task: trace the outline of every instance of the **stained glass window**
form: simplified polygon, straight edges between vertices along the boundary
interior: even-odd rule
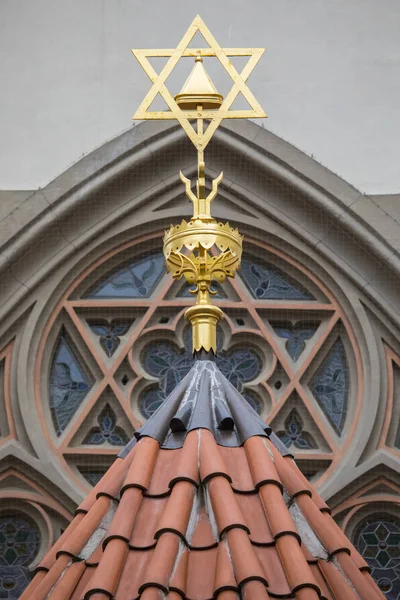
[[[356,547],[367,562],[371,569],[372,576],[388,600],[400,600],[400,521],[389,515],[376,515],[371,517],[361,525],[356,535]]]
[[[92,386],[91,380],[74,352],[64,329],[62,329],[53,359],[50,372],[49,389],[49,403],[57,435],[61,435]]]
[[[248,258],[243,258],[239,274],[254,297],[258,299],[279,300],[313,300],[314,298],[303,286],[285,274],[278,268],[263,262],[256,262],[252,259]]]
[[[297,361],[306,347],[306,342],[312,338],[318,328],[319,323],[305,322],[295,322],[297,323],[286,322],[276,323],[272,322],[271,325],[278,336],[286,340],[285,347],[289,355],[295,363]]]
[[[303,450],[308,450],[316,448],[318,447],[311,435],[303,431],[303,423],[295,408],[289,414],[285,421],[285,431],[276,432],[278,436],[281,440],[288,448],[293,445],[298,449]]]
[[[108,357],[112,357],[120,343],[120,337],[125,335],[129,330],[133,322],[133,319],[128,320],[124,319],[115,319],[110,321],[104,320],[94,320],[88,319],[88,323],[91,329],[99,338],[99,343]]]
[[[90,468],[87,469],[81,468],[79,470],[81,473],[90,484],[94,487],[101,479],[104,475],[106,471],[106,469]]]
[[[3,515],[0,515],[0,598],[11,600],[17,600],[20,596],[31,579],[31,575],[28,569],[38,552],[40,545],[40,533],[36,524],[28,517],[24,515]]]
[[[337,434],[341,435],[344,426],[347,410],[349,387],[349,372],[344,345],[339,338],[333,346],[320,366],[317,370],[311,382],[310,386],[313,394]]]
[[[95,268],[84,282],[80,280],[71,295],[60,303],[60,313],[54,315],[56,326],[61,320],[65,327],[56,339],[51,366],[43,365],[43,372],[49,371],[49,400],[55,431],[59,436],[65,431],[65,442],[60,449],[78,470],[83,463],[76,445],[78,440],[103,461],[105,454],[116,453],[144,418],[149,418],[192,367],[191,330],[185,323],[182,342],[180,334],[186,308],[195,301],[184,279],[174,282],[167,272],[161,251],[147,251],[143,245],[137,251],[133,244],[130,262],[125,247],[118,267],[117,256]],[[254,246],[250,253],[244,256],[241,270],[233,283],[214,284],[218,303],[225,312],[225,319],[217,330],[217,366],[259,414],[268,419],[269,409],[278,419],[280,410],[285,411],[284,425],[279,433],[284,443],[296,452],[316,448],[323,437],[327,418],[338,435],[342,434],[350,404],[350,376],[347,355],[351,351],[346,322],[340,321],[338,305],[324,287],[319,293],[317,279],[307,275],[303,266],[297,270],[293,259],[286,269],[283,257],[266,248],[262,251]],[[306,431],[299,412],[292,414],[285,404],[292,395],[288,388],[301,396],[308,395],[315,425],[321,436]],[[96,481],[97,463],[92,463],[83,474],[92,484]],[[314,453],[308,451],[307,468],[322,474],[323,468],[314,469]],[[88,350],[95,346],[99,349],[89,363],[85,363]],[[102,399],[105,386],[111,395],[106,411]],[[127,417],[122,424],[117,418],[122,412]],[[322,452],[329,453],[329,444],[323,444]],[[130,346],[126,344],[129,334],[133,337]],[[90,290],[81,296],[78,290]],[[329,347],[331,339],[338,341]]]
[[[107,404],[101,412],[98,418],[98,427],[92,428],[82,443],[90,445],[101,445],[105,443],[115,446],[121,446],[126,444],[129,440],[129,438],[123,429],[117,426],[117,421],[115,413],[108,404]]]
[[[264,404],[262,399],[256,393],[245,390],[246,391],[242,391],[242,395],[253,409],[260,415],[261,415],[264,409]]]
[[[150,296],[161,277],[165,272],[165,263],[163,253],[158,253],[153,255],[131,263],[114,273],[104,281],[103,281],[87,296],[91,298],[145,298]]]
[[[171,343],[166,341],[152,343],[145,347],[142,354],[143,366],[149,374],[159,379],[159,386],[145,390],[140,396],[139,405],[141,412],[146,418],[150,417],[168,395],[188,372],[193,364],[191,348],[191,331],[187,328],[185,338],[185,351],[181,352],[178,348]],[[235,349],[227,353],[221,350],[215,359],[218,367],[231,383],[241,391],[243,383],[254,380],[260,373],[262,365],[259,355],[251,348]],[[249,394],[250,404],[257,404],[257,396]],[[222,346],[222,333],[219,328],[218,332],[219,342],[217,346]],[[258,403],[258,412],[262,411]]]

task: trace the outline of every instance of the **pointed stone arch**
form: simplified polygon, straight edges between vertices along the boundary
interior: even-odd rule
[[[12,367],[15,379],[19,372],[15,391],[25,424],[32,417],[33,429],[40,431],[40,419],[32,414],[33,398],[34,364],[40,338],[47,320],[48,327],[63,293],[75,281],[78,290],[91,283],[85,278],[91,268],[96,282],[94,265],[101,270],[107,259],[110,270],[119,247],[128,260],[132,240],[142,236],[143,243],[151,245],[169,223],[191,213],[177,175],[180,168],[188,178],[196,173],[195,155],[179,127],[158,123],[145,123],[130,130],[82,159],[44,188],[33,193],[4,221],[2,243],[6,260],[0,267],[3,278],[1,312],[6,331],[30,305],[31,309],[26,325],[18,330],[18,347]],[[400,270],[398,256],[390,242],[397,234],[396,223],[386,221],[389,233],[386,237],[366,219],[370,213],[363,206],[364,197],[354,188],[301,152],[253,123],[237,123],[220,128],[208,149],[207,172],[211,178],[224,169],[225,176],[214,211],[217,218],[231,218],[255,245],[261,246],[266,237],[276,253],[286,257],[287,270],[301,279],[308,271],[342,302],[353,337],[362,348],[354,359],[361,367],[369,420],[358,413],[353,425],[357,432],[347,450],[346,473],[337,473],[323,483],[322,491],[331,497],[353,476],[371,430],[379,396],[377,379],[382,373],[371,375],[379,351],[367,317],[359,301],[360,296],[371,298],[394,327],[400,326],[395,307]],[[34,435],[31,443],[39,459],[46,461],[51,478],[55,477],[60,465],[49,452],[49,442]],[[72,480],[63,474],[56,482],[75,501],[87,489],[80,476]],[[231,324],[240,316],[233,307],[227,317]],[[75,328],[87,327],[75,314]],[[121,263],[120,254],[114,266]],[[321,295],[321,311],[325,301]],[[232,284],[232,294],[238,293]]]

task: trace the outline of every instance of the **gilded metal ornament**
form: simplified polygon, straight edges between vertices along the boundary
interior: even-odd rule
[[[213,280],[223,283],[227,277],[234,277],[240,266],[243,236],[227,223],[217,222],[211,215],[211,206],[223,177],[223,173],[213,180],[210,194],[206,192],[204,150],[224,118],[262,118],[267,116],[245,83],[266,49],[260,48],[222,49],[198,14],[175,49],[154,50],[132,49],[133,53],[153,83],[150,90],[134,115],[134,119],[177,119],[198,151],[198,174],[196,184],[196,193],[193,192],[190,180],[180,173],[181,180],[185,186],[186,194],[193,204],[193,216],[188,222],[184,220],[179,225],[171,226],[164,236],[164,253],[168,271],[177,279],[183,277],[194,286],[191,292],[197,295],[197,303],[186,311],[185,316],[191,322],[193,330],[193,352],[198,352],[202,349],[216,353],[216,326],[223,317],[222,311],[210,301]],[[203,59],[207,57],[216,57],[232,79],[233,85],[225,99],[217,90],[205,69]],[[167,88],[166,81],[181,58],[195,57],[195,64],[181,91],[174,98]],[[158,75],[149,61],[149,57],[170,57],[163,69]],[[189,44],[198,31],[210,46],[206,48],[189,48]],[[229,59],[234,56],[245,56],[250,57],[240,74]],[[230,107],[240,93],[252,108],[244,110],[234,110]],[[170,108],[166,111],[153,111],[149,108],[159,94]],[[204,120],[208,125],[205,129]]]

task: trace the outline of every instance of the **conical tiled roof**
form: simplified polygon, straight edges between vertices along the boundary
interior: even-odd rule
[[[370,576],[368,566],[331,517],[329,508],[299,470],[284,446],[210,360],[195,361],[191,371],[128,445],[79,508],[73,521],[39,566],[33,581],[22,596],[21,600],[134,600],[183,600],[223,600],[279,598],[305,600],[380,600],[384,597]]]

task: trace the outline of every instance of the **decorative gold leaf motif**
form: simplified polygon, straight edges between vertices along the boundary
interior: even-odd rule
[[[131,50],[152,81],[152,86],[135,114],[134,119],[177,119],[198,151],[198,169],[195,194],[190,180],[180,171],[180,176],[187,196],[193,204],[193,215],[189,222],[183,219],[180,224],[171,226],[164,236],[164,253],[168,270],[176,280],[184,276],[188,284],[196,284],[191,293],[197,293],[197,305],[187,310],[185,314],[192,324],[193,332],[193,350],[216,351],[216,325],[223,316],[222,310],[210,303],[211,285],[213,280],[223,283],[227,277],[233,277],[240,266],[243,236],[227,223],[217,222],[211,215],[211,204],[216,196],[223,177],[223,172],[212,181],[211,192],[206,194],[204,151],[212,136],[224,118],[266,117],[265,113],[247,86],[246,81],[264,52],[263,48],[222,49],[200,17],[196,16],[176,49],[152,50]],[[207,73],[203,64],[203,57],[216,57],[231,78],[233,85],[225,99],[217,90]],[[182,57],[195,57],[195,64],[180,93],[173,97],[167,88],[166,81]],[[148,57],[170,57],[163,69],[157,74],[149,61]],[[231,110],[231,106],[240,93],[252,108],[246,110]],[[162,96],[168,106],[169,111],[151,111],[150,107],[158,95]],[[228,57],[245,56],[250,58],[240,74]],[[200,33],[208,44],[208,48],[188,48],[196,33]],[[204,121],[209,123],[204,129]]]

